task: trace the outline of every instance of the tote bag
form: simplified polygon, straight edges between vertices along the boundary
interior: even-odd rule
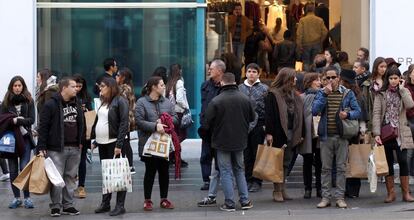
[[[371,151],[371,144],[355,144],[349,146],[348,154],[348,158],[346,170],[346,177],[349,178],[367,178],[368,176],[367,170],[368,170],[367,166],[367,162],[369,158]]]
[[[130,169],[128,159],[123,157],[119,158],[115,158],[115,155],[113,159],[105,159],[101,161],[102,171],[102,193],[104,194],[122,191],[132,192],[132,181]]]
[[[275,183],[283,183],[284,179],[283,165],[284,149],[282,148],[276,148],[271,146],[265,145],[259,145],[256,156],[256,160],[254,166],[253,172],[253,176],[259,179],[269,181]]]

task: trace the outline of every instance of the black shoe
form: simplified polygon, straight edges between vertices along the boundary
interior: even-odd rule
[[[321,189],[317,189],[317,193],[316,194],[318,198],[322,198],[322,193]]]
[[[187,162],[183,160],[181,160],[181,168],[187,168],[189,166],[188,162]]]
[[[229,212],[233,212],[236,211],[235,207],[233,206],[229,206],[225,204],[224,203],[221,207],[220,205],[220,210]]]
[[[255,182],[254,181],[251,185],[251,186],[248,191],[253,193],[256,192],[260,191],[261,189],[261,185]]]
[[[242,204],[241,205],[241,209],[243,210],[247,210],[253,208],[253,205],[251,201],[246,202],[248,203]]]
[[[197,203],[198,207],[212,207],[217,205],[215,197],[207,197],[205,198],[201,201]]]
[[[59,217],[61,215],[60,210],[59,208],[55,208],[51,209],[50,217],[51,216],[52,217]]]
[[[95,213],[102,213],[109,212],[110,210],[110,206],[108,206],[101,204],[96,210],[95,208]]]
[[[210,183],[209,182],[205,182],[201,188],[200,189],[200,190],[205,191],[209,190]]]
[[[137,174],[136,173],[135,167],[130,167],[130,171],[131,175]]]
[[[110,212],[109,215],[112,216],[116,216],[124,214],[126,212],[125,208],[121,207],[115,207],[115,209]]]
[[[310,199],[311,197],[312,191],[310,190],[305,190],[304,199]]]
[[[72,215],[70,216],[78,215],[81,213],[76,209],[73,207],[69,207],[71,208],[63,209],[62,214],[67,215]]]

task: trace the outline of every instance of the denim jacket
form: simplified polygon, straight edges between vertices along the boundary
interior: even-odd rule
[[[321,115],[321,118],[319,124],[318,130],[318,134],[321,140],[324,141],[328,138],[327,131],[327,109],[328,105],[327,100],[327,95],[322,88],[318,92],[314,100],[312,107],[312,112],[313,116]],[[347,119],[356,120],[360,118],[361,113],[361,109],[358,103],[355,95],[353,91],[349,91],[347,95],[343,97],[341,109],[350,109]],[[339,87],[339,91],[342,95],[347,90],[344,86],[340,85]]]

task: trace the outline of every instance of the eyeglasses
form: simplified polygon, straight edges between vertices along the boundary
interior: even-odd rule
[[[332,80],[330,79],[334,80],[338,77],[336,76],[328,76],[327,75],[326,80]]]

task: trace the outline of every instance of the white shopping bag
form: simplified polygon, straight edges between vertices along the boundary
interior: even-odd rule
[[[123,191],[132,192],[132,181],[129,164],[128,159],[123,157],[115,159],[115,157],[112,159],[105,159],[101,161],[102,169],[102,193],[105,194],[114,192]]]
[[[371,152],[370,156],[369,156],[367,169],[368,173],[368,180],[370,184],[370,189],[371,193],[375,193],[377,189],[377,176],[376,171],[375,158],[373,152]]]
[[[149,138],[144,146],[143,152],[143,156],[150,157],[157,157],[169,160],[169,153],[174,150],[173,148],[171,136],[165,133],[166,134],[161,134],[157,132],[154,132]]]
[[[60,187],[64,187],[65,185],[65,183],[62,177],[54,164],[54,163],[50,158],[46,158],[44,164],[45,162],[45,168],[47,176],[52,184],[55,186]]]

